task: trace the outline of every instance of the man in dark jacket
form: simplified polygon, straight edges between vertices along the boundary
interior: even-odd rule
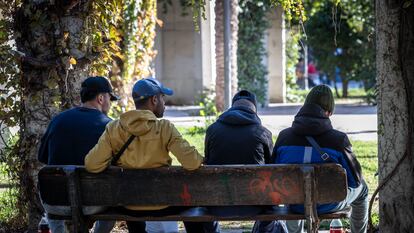
[[[108,80],[103,77],[88,77],[82,84],[80,93],[82,105],[63,112],[54,117],[51,121],[43,137],[42,137],[38,155],[38,160],[43,163],[49,165],[84,165],[84,159],[89,150],[93,148],[104,131],[106,126],[111,120],[107,115],[110,108],[111,102],[119,98],[112,93],[112,88]],[[95,233],[103,233],[110,232],[114,224],[114,221],[98,221],[95,225]],[[55,206],[51,206],[44,203],[43,205],[47,213],[66,214],[70,215],[70,207]],[[65,232],[65,222],[62,220],[49,220],[49,225],[51,229],[52,233],[61,233]],[[92,214],[98,212],[103,209],[96,207],[88,207],[83,208],[85,214]]]
[[[232,107],[219,116],[218,120],[207,129],[205,140],[205,163],[209,165],[242,164],[262,164],[269,163],[272,149],[273,148],[272,135],[270,131],[261,125],[261,121],[256,112],[256,98],[254,94],[243,89],[235,95],[232,101]]]
[[[355,233],[366,232],[368,220],[368,189],[361,172],[361,167],[354,154],[349,140],[346,134],[337,130],[333,129],[329,118],[332,114],[334,110],[334,100],[332,92],[328,85],[318,85],[313,88],[306,97],[305,103],[296,116],[292,126],[282,131],[279,135],[273,151],[272,158],[276,164],[325,163],[332,162],[339,164],[346,170],[348,183],[348,194],[346,198],[343,202],[320,205],[317,206],[318,213],[326,213],[340,210],[348,206],[352,206],[351,221],[351,232]],[[303,232],[303,221],[288,221],[288,225],[289,233]],[[303,213],[303,205],[293,205],[289,207],[294,211]],[[328,156],[320,155],[324,153],[328,154]],[[323,153],[319,153],[320,148]]]
[[[232,103],[232,107],[219,116],[218,120],[207,129],[205,140],[205,164],[210,165],[249,164],[264,164],[270,162],[272,148],[273,148],[272,136],[271,132],[262,125],[256,109],[256,95],[245,90],[242,90],[233,97]],[[214,214],[225,215],[236,213],[240,215],[246,214],[248,215],[260,213],[264,208],[239,206],[241,207],[212,207],[208,209]],[[205,222],[197,225],[204,227],[199,232],[211,233],[220,232],[218,222]],[[273,232],[273,230],[279,222],[264,222],[260,224],[258,231],[262,233],[267,232]]]

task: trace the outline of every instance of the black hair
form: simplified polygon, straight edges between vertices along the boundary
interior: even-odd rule
[[[100,94],[101,94],[100,92],[92,91],[85,89],[87,88],[82,88],[80,94],[81,98],[81,102],[84,103],[88,101],[90,101],[94,99]]]
[[[145,97],[147,98],[139,99],[134,99],[134,102],[136,109],[140,109],[141,107],[146,105],[147,101],[152,97]]]
[[[134,102],[136,109],[139,109],[147,104],[148,100],[154,96],[152,96],[148,96],[150,97],[146,97],[142,99],[136,98],[134,98]],[[158,95],[154,95],[157,96],[157,99],[160,99],[160,95],[162,94],[156,94]]]

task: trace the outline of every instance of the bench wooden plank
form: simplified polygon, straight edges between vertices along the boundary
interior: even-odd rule
[[[266,221],[275,220],[298,220],[305,219],[305,215],[298,214],[290,212],[288,208],[278,208],[272,211],[267,211],[263,213],[255,215],[227,215],[225,216],[213,215],[205,208],[192,208],[188,210],[180,212],[174,215],[151,216],[147,211],[142,213],[138,212],[131,216],[128,211],[125,211],[120,208],[112,208],[105,212],[85,217],[94,220],[121,220],[119,219],[130,221],[187,221],[191,222],[206,221],[237,221],[260,220]],[[349,208],[344,210],[329,214],[324,214],[318,216],[322,219],[333,219],[349,217]],[[70,219],[70,215],[66,217],[62,216],[48,215],[52,219]]]
[[[206,166],[194,171],[188,171],[178,167],[167,167],[151,169],[129,170],[113,167],[99,174],[90,174],[83,167],[78,168],[81,181],[81,195],[83,205],[115,206],[136,205],[203,206],[252,205],[298,204],[304,202],[303,175],[303,169],[308,165],[242,165],[240,166]],[[322,165],[313,165],[315,172],[316,196],[317,202],[321,204],[342,201],[346,196],[346,176],[343,168],[335,164],[324,164]],[[61,167],[48,166],[39,171],[39,189],[43,201],[51,205],[69,205],[69,201],[67,189],[67,177]]]

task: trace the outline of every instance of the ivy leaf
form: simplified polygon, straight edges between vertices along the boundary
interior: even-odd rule
[[[76,65],[77,63],[76,59],[72,57],[71,59],[70,57],[70,64],[72,65]]]
[[[404,2],[403,7],[405,9],[409,8],[411,6],[412,2],[412,0],[408,0]]]
[[[67,40],[69,36],[69,32],[65,31],[63,35],[63,39],[66,41]]]

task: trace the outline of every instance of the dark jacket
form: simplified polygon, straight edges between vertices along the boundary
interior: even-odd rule
[[[38,155],[38,160],[44,164],[53,165],[83,165],[86,154],[93,148],[104,131],[106,126],[111,120],[111,119],[101,112],[99,110],[81,107],[76,107],[61,113],[54,117],[50,123],[43,137],[42,137]]]
[[[240,107],[232,107],[221,115],[215,123],[214,123],[207,129],[205,141],[205,154],[206,164],[213,165],[238,164],[262,164],[269,163],[273,145],[271,132],[261,125],[261,121],[256,113],[248,108],[239,106]]]
[[[324,115],[324,110],[316,104],[306,104],[301,108],[299,112],[295,117],[292,127],[286,129],[281,132],[278,137],[272,155],[272,159],[275,163],[282,164],[322,163],[325,163],[318,151],[312,147],[304,136],[312,136],[320,146],[330,157],[335,162],[341,165],[346,170],[348,182],[348,187],[355,188],[360,185],[362,178],[361,167],[353,153],[351,144],[346,134],[332,128],[330,119]],[[328,206],[325,208],[318,208],[319,212],[324,212],[334,205]]]

